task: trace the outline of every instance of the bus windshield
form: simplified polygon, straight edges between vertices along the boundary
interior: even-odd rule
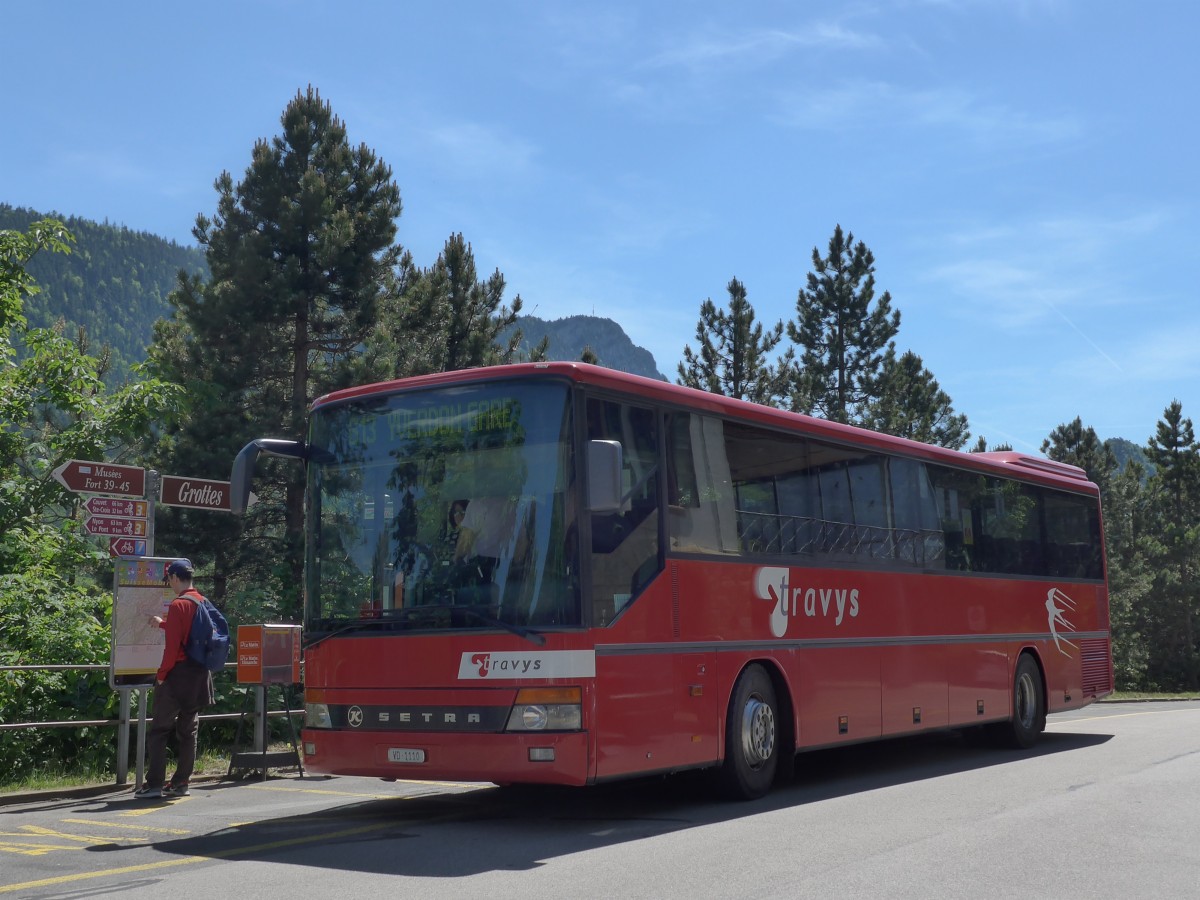
[[[571,417],[566,385],[513,381],[371,395],[314,410],[310,432],[308,486],[309,541],[306,563],[305,629],[313,637],[341,630],[374,633],[499,627],[525,634],[527,629],[580,625]]]

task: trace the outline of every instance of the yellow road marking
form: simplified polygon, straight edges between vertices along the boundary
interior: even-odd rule
[[[249,854],[309,843],[322,842],[395,827],[396,822],[390,821],[322,834],[280,840],[248,847],[217,851],[204,856],[192,856],[144,864],[60,876],[17,884],[0,885],[0,894],[74,882],[90,879],[150,871]]]
[[[60,846],[47,844],[0,842],[0,852],[6,852],[32,856],[39,856],[57,850],[77,850],[75,846]],[[5,890],[1,886],[0,891]]]
[[[120,817],[137,817],[147,815],[161,810],[167,808],[168,804],[161,804],[159,805],[151,806],[144,808],[126,811],[119,813]]]
[[[101,827],[134,830],[142,832],[148,832],[177,835],[186,835],[192,833],[188,830],[156,827],[137,824],[127,824],[110,822],[98,820],[68,818],[61,821],[71,824],[82,824]]]
[[[35,825],[23,825],[20,830],[28,834],[33,834],[45,837],[50,837],[83,843],[93,843],[106,840],[105,838],[94,836],[75,835]]]

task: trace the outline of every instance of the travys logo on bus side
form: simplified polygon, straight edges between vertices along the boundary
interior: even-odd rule
[[[547,679],[569,677],[595,677],[595,650],[518,652],[480,650],[461,653],[458,680]]]
[[[761,567],[755,572],[754,587],[756,598],[773,602],[769,618],[771,633],[776,637],[782,637],[787,633],[789,620],[801,614],[808,618],[833,619],[835,626],[841,626],[846,619],[858,617],[860,609],[860,591],[853,587],[817,587],[801,585],[793,586],[791,582],[791,570],[784,567]]]

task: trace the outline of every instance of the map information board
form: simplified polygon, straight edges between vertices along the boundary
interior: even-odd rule
[[[163,581],[164,570],[175,558],[139,557],[115,560],[114,601],[112,620],[112,651],[110,667],[110,683],[115,689],[152,685],[162,659],[165,637],[163,630],[152,622],[153,615],[164,617],[174,594]]]

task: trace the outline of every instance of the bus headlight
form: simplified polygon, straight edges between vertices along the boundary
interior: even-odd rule
[[[305,708],[305,727],[314,728],[328,729],[332,727],[332,722],[329,710],[328,705],[324,703],[306,703]]]
[[[582,712],[581,687],[566,688],[528,688],[519,690],[506,726],[507,732],[577,731],[582,728]]]

